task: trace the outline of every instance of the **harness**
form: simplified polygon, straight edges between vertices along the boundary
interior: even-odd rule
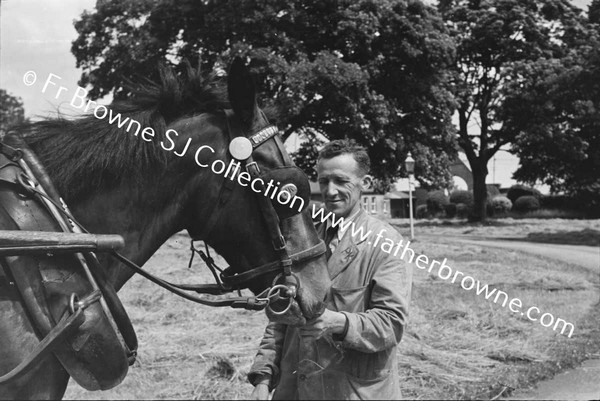
[[[288,218],[298,213],[287,207],[276,207],[265,194],[264,182],[271,177],[283,183],[281,190],[288,192],[289,196],[301,195],[302,199],[308,199],[310,192],[307,176],[295,166],[283,146],[276,127],[271,125],[261,128],[248,137],[231,110],[224,110],[230,142],[229,155],[244,165],[251,179],[261,183],[256,194],[260,212],[266,225],[277,260],[260,265],[239,273],[241,269],[230,266],[222,270],[216,265],[206,245],[206,253],[194,247],[194,242],[210,236],[234,190],[234,186],[238,184],[224,178],[207,223],[201,232],[192,233],[190,267],[196,252],[202,258],[215,278],[216,284],[174,284],[153,275],[108,246],[104,250],[137,273],[171,292],[188,300],[208,306],[242,308],[249,310],[261,310],[268,307],[273,314],[284,314],[289,310],[301,284],[299,279],[292,271],[293,266],[324,255],[326,248],[322,240],[307,249],[290,254],[279,224],[282,219]],[[81,300],[74,294],[70,297],[69,306],[70,314],[65,314],[55,326],[45,331],[46,336],[38,346],[19,366],[0,378],[0,385],[23,375],[49,352],[58,353],[59,344],[77,330],[84,320],[81,314],[91,305],[100,302],[109,316],[111,311],[116,318],[110,322],[114,329],[124,337],[121,342],[125,346],[130,364],[135,358],[137,341],[129,320],[112,287],[106,282],[95,255],[89,252],[78,257],[91,281],[94,291]],[[30,164],[40,164],[23,142],[24,149],[14,148],[0,142],[0,152],[14,163],[18,162],[25,172],[9,182],[19,187],[25,193],[38,196],[61,224],[64,231],[72,231],[76,233],[89,233],[72,215],[52,185],[41,164],[34,169],[42,174],[33,174],[22,159],[24,154],[31,153]],[[262,172],[253,156],[255,150],[270,140],[274,140],[285,163],[284,167]],[[278,272],[271,286],[256,296],[243,297],[240,292],[250,280],[274,272]],[[279,311],[272,309],[270,304],[281,299],[288,301],[287,307]],[[82,245],[70,247],[71,251],[90,250]],[[93,389],[76,379],[76,372],[68,371],[84,388]],[[237,298],[224,295],[235,291],[239,292]],[[213,299],[188,293],[209,294]],[[94,272],[90,272],[88,265],[93,267]],[[66,221],[72,227],[64,227]],[[108,295],[103,291],[108,286]],[[127,319],[118,319],[121,315]]]
[[[107,282],[99,263],[91,251],[110,251],[123,245],[120,236],[101,236],[77,234],[59,211],[64,209],[44,169],[35,156],[18,137],[10,134],[9,139],[16,149],[0,141],[0,221],[3,228],[14,230],[1,233],[3,246],[0,250],[0,262],[9,286],[15,286],[34,329],[43,339],[19,365],[0,377],[0,385],[16,380],[25,374],[50,353],[54,353],[63,366],[78,384],[89,390],[95,390],[112,388],[123,380],[130,365],[136,360],[137,339],[130,321],[113,287]]]

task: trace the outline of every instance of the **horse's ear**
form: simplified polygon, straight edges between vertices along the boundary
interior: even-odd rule
[[[256,104],[256,89],[249,70],[240,57],[236,57],[233,61],[230,67],[228,77],[228,91],[229,101],[234,112],[242,121],[245,125],[250,126],[253,122],[257,107]]]

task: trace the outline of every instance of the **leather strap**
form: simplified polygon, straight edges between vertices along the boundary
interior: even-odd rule
[[[281,269],[281,261],[275,261],[259,267],[233,276],[222,276],[222,279],[225,284],[234,288],[240,288],[243,283],[254,278],[267,273]],[[322,239],[319,243],[305,250],[295,253],[290,256],[290,260],[292,264],[300,261],[312,259],[322,255],[326,251],[326,247]]]
[[[58,345],[74,334],[77,330],[85,321],[84,308],[76,310],[73,314],[66,313],[58,323],[23,361],[8,373],[0,377],[0,385],[16,379],[24,375],[48,355],[53,352]]]

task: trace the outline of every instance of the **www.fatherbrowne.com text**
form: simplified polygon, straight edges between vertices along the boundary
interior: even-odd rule
[[[497,304],[499,300],[503,300],[501,304],[505,308],[507,304],[510,311],[525,316],[532,321],[538,321],[544,327],[551,327],[555,331],[560,330],[560,334],[566,334],[570,338],[574,331],[574,325],[560,318],[556,318],[550,313],[540,314],[540,309],[534,306],[530,307],[524,313],[522,301],[518,298],[509,299],[508,293],[492,288],[487,284],[483,285],[480,281],[457,270],[455,271],[448,265],[446,258],[441,262],[430,258],[423,254],[417,256],[414,250],[410,248],[410,241],[401,240],[396,243],[382,234],[387,230],[383,229],[375,235],[375,240],[367,243],[374,247],[379,246],[384,252],[398,256],[406,262],[415,264],[420,270],[426,270],[430,273],[436,268],[438,277],[446,281],[452,278],[450,282],[455,284],[459,279],[461,288],[467,291],[475,289],[476,295],[483,295],[486,300],[493,298],[493,302]],[[342,231],[350,230],[351,237],[357,237],[362,243],[374,233],[370,230],[364,233],[364,227],[356,227],[353,221],[346,221],[342,218],[336,218],[335,214],[326,211],[313,204],[312,209],[312,220],[324,223],[329,220],[333,227],[338,227]]]

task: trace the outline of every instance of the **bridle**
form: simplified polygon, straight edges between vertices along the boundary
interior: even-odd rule
[[[268,273],[279,272],[273,281],[272,286],[266,290],[267,294],[266,298],[271,301],[278,296],[289,299],[288,306],[282,311],[270,310],[275,314],[283,314],[289,309],[300,285],[300,280],[292,271],[293,265],[318,257],[325,253],[325,246],[322,240],[305,250],[291,254],[288,251],[285,239],[281,232],[279,223],[280,219],[272,203],[268,197],[261,195],[265,192],[264,184],[265,180],[257,180],[259,191],[255,191],[260,211],[268,231],[273,249],[277,255],[278,260],[254,267],[241,273],[235,273],[235,269],[231,266],[223,270],[217,268],[207,249],[206,254],[194,248],[193,241],[209,237],[233,192],[233,187],[237,184],[230,180],[224,179],[218,197],[210,214],[210,218],[200,233],[192,233],[192,259],[195,252],[201,256],[215,277],[217,288],[229,292],[245,288],[247,282]],[[225,110],[227,125],[230,143],[236,138],[246,138],[252,147],[248,157],[244,159],[235,157],[234,152],[230,151],[230,156],[240,162],[245,164],[246,171],[253,181],[263,176],[257,162],[252,158],[255,150],[270,140],[274,140],[285,163],[285,167],[296,168],[283,146],[278,130],[275,126],[268,124],[247,137],[239,121],[231,110]],[[267,121],[266,116],[262,113],[262,118]],[[221,271],[218,276],[215,269]],[[193,289],[189,286],[183,287],[187,289]],[[199,292],[197,287],[192,290]]]
[[[256,194],[259,208],[269,233],[272,245],[278,260],[271,262],[237,273],[240,269],[233,266],[221,269],[216,265],[205,242],[206,253],[195,248],[194,242],[209,237],[233,192],[236,183],[231,180],[223,179],[216,202],[209,214],[209,219],[200,233],[191,233],[191,249],[190,267],[196,252],[202,258],[215,278],[216,284],[174,284],[151,274],[115,250],[110,254],[140,275],[173,293],[191,301],[205,305],[219,307],[226,306],[251,310],[261,310],[268,307],[273,314],[284,314],[289,310],[301,284],[299,278],[291,271],[294,265],[319,257],[325,253],[325,246],[323,241],[302,251],[290,254],[279,224],[280,219],[272,203],[268,197],[261,195],[265,190],[264,183],[259,185],[261,191]],[[251,144],[251,151],[248,157],[239,161],[245,163],[246,170],[253,180],[264,175],[252,156],[255,150],[268,141],[274,140],[287,168],[297,169],[288,154],[283,149],[283,144],[278,135],[278,128],[268,124],[250,135],[248,140]],[[49,196],[35,178],[27,176],[20,179],[18,183],[26,192],[39,195],[56,206],[56,210],[68,218],[76,231],[89,233],[73,216],[64,202],[59,203]],[[243,297],[240,290],[246,288],[248,281],[272,272],[280,272],[273,281],[272,285],[256,296]],[[235,138],[248,138],[232,110],[224,110],[230,142]],[[285,309],[278,311],[271,308],[270,304],[279,299],[287,299],[288,303]],[[194,295],[187,292],[193,292],[215,296],[214,300]],[[21,152],[4,144],[2,151]],[[221,296],[235,291],[239,292],[237,297]],[[262,117],[267,121],[263,113]]]

